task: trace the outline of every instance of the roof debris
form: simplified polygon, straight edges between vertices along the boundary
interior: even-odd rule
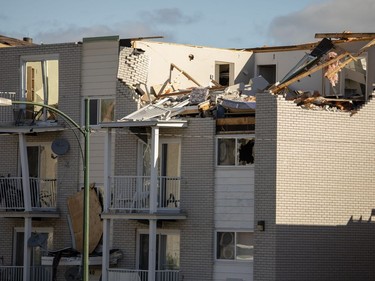
[[[286,100],[293,101],[298,106],[308,109],[334,111],[345,111],[353,113],[370,98],[371,94],[365,93],[366,85],[367,64],[363,53],[375,44],[375,34],[366,33],[362,39],[360,34],[351,34],[346,32],[342,34],[331,34],[333,38],[339,38],[339,40],[331,40],[330,37],[325,37],[319,42],[311,44],[311,51],[304,56],[287,74],[283,79],[272,85],[261,76],[255,77],[246,85],[242,83],[225,87],[213,79],[208,87],[202,86],[193,76],[171,62],[169,79],[160,85],[154,85],[150,87],[150,91],[139,92],[142,108],[118,121],[135,120],[148,120],[157,118],[161,120],[167,120],[186,116],[207,117],[213,117],[218,120],[223,118],[255,116],[256,102],[256,94],[266,91],[276,95],[283,95]],[[323,76],[329,83],[321,87],[323,93],[313,90],[294,89],[299,86],[296,82],[317,72],[321,71]],[[360,41],[361,39],[368,42],[354,54],[343,48],[338,43]],[[197,86],[181,90],[178,77],[172,81],[171,74],[174,70]],[[249,120],[241,120],[247,124],[254,122]],[[141,82],[145,83],[145,76]]]

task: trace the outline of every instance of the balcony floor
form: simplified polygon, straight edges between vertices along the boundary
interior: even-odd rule
[[[187,219],[187,215],[185,213],[181,213],[180,211],[169,212],[163,211],[159,211],[155,213],[141,212],[136,212],[130,213],[115,211],[111,211],[107,212],[103,212],[100,216],[104,219],[125,219],[146,220],[150,219],[163,220],[183,220]]]
[[[43,211],[39,210],[27,211],[20,210],[16,211],[4,210],[0,210],[0,218],[59,218],[61,213],[57,210],[53,210]]]

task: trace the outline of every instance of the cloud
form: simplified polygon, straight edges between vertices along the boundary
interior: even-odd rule
[[[375,24],[375,19],[373,15],[375,8],[375,1],[371,0],[352,1],[330,0],[329,1],[312,4],[301,10],[282,16],[275,18],[271,23],[268,30],[268,36],[273,44],[278,45],[302,43],[310,42],[314,41],[314,37],[315,33],[341,32],[345,31],[358,32],[374,32],[373,27]]]
[[[147,11],[143,11],[140,15],[143,19],[154,24],[172,25],[189,24],[193,23],[198,21],[199,17],[197,14],[192,16],[187,15],[183,13],[180,9],[176,8],[164,8],[162,9],[158,9],[151,12]]]
[[[128,38],[154,36],[163,36],[169,40],[173,40],[173,34],[163,31],[153,26],[139,22],[121,22],[110,26],[104,25],[97,25],[88,27],[70,26],[63,28],[56,28],[46,31],[37,33],[32,36],[35,43],[43,43],[47,44],[52,43],[75,42],[80,41],[85,37],[90,37],[109,36],[118,35],[122,38]]]

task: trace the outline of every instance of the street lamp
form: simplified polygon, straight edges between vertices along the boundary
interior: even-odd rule
[[[57,114],[73,125],[83,136],[85,140],[84,157],[84,211],[83,226],[84,224],[83,233],[83,270],[82,281],[89,281],[89,193],[90,189],[89,182],[89,142],[90,138],[89,117],[89,99],[86,99],[85,108],[85,127],[83,128],[78,124],[70,117],[63,112],[54,107],[46,104],[26,101],[15,101],[8,99],[4,98],[0,98],[0,106],[10,106],[14,104],[20,104],[38,106],[45,108]]]

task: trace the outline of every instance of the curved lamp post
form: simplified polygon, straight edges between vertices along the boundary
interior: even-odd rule
[[[78,125],[74,120],[63,112],[49,105],[34,102],[22,101],[15,101],[8,99],[4,98],[0,98],[0,106],[10,106],[14,104],[19,104],[39,106],[47,109],[57,114],[63,118],[67,121],[83,135],[85,141],[84,156],[84,213],[83,226],[84,224],[83,233],[83,276],[82,281],[89,281],[89,193],[90,189],[89,182],[89,141],[90,137],[89,118],[89,99],[86,99],[85,110],[85,127],[83,128]]]

